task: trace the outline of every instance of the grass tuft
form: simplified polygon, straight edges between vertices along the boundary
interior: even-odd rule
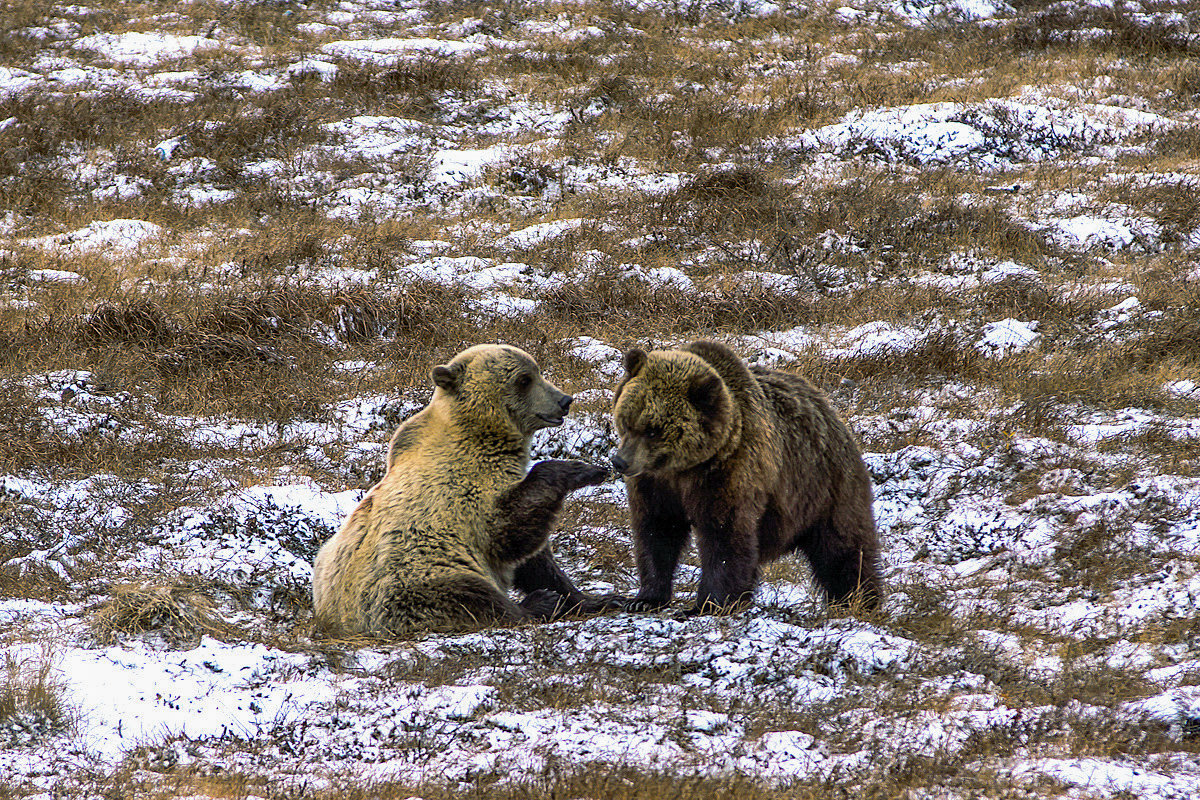
[[[45,653],[41,658],[18,662],[11,654],[5,654],[4,681],[0,688],[0,745],[7,747],[29,747],[38,745],[53,736],[69,731],[74,723],[74,716],[63,695],[62,685],[53,672],[51,658]]]
[[[105,646],[116,644],[131,637],[155,634],[173,648],[193,646],[205,635],[227,638],[234,631],[233,627],[221,619],[211,598],[197,587],[182,585],[142,585],[119,585],[111,591],[111,597],[93,608],[89,620],[91,632],[98,643]]]

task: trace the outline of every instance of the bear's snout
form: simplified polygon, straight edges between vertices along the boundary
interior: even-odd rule
[[[567,412],[573,401],[573,396],[565,394],[559,398],[558,403],[564,414]]]
[[[611,462],[615,470],[620,474],[624,475],[630,469],[630,465],[620,454],[614,454],[611,458]]]

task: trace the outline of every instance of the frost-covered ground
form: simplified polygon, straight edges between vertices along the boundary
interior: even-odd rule
[[[196,796],[320,794],[358,783],[420,796],[483,796],[579,773],[659,777],[701,793],[734,777],[783,795],[1191,798],[1200,794],[1200,325],[1200,70],[1200,6],[1193,2],[1015,4],[977,2],[452,4],[356,0],[338,3],[14,4],[0,51],[0,277],[4,474],[0,476],[0,642],[8,677],[0,696],[0,794],[90,797],[107,789]],[[770,566],[753,610],[717,619],[625,614],[387,644],[314,639],[308,591],[311,557],[380,473],[387,435],[425,400],[427,368],[474,340],[504,338],[537,353],[548,374],[578,396],[570,420],[537,438],[535,455],[605,461],[615,445],[606,410],[624,346],[720,336],[756,362],[814,373],[860,437],[874,481],[889,598],[872,618],[828,614],[796,562]],[[554,543],[569,572],[593,592],[636,589],[620,484],[578,494]],[[981,55],[946,57],[956,40],[967,50],[1009,47],[1010,73]],[[681,568],[684,596],[697,574]]]

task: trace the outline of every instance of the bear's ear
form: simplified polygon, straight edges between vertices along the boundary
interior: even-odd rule
[[[716,413],[720,406],[724,389],[723,382],[718,375],[709,374],[695,380],[689,385],[687,394],[688,400],[703,416],[712,416]]]
[[[635,377],[644,365],[647,359],[647,355],[645,351],[639,348],[632,348],[624,354],[622,363],[626,374],[626,378]]]
[[[432,380],[436,386],[450,392],[455,392],[465,368],[465,365],[461,363],[452,363],[447,365],[441,365],[434,367],[431,373]]]

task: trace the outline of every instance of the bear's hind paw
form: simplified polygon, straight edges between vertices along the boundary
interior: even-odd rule
[[[529,618],[544,621],[550,621],[562,616],[567,610],[567,599],[562,595],[550,589],[543,588],[531,592],[520,601],[519,606],[525,611]]]

